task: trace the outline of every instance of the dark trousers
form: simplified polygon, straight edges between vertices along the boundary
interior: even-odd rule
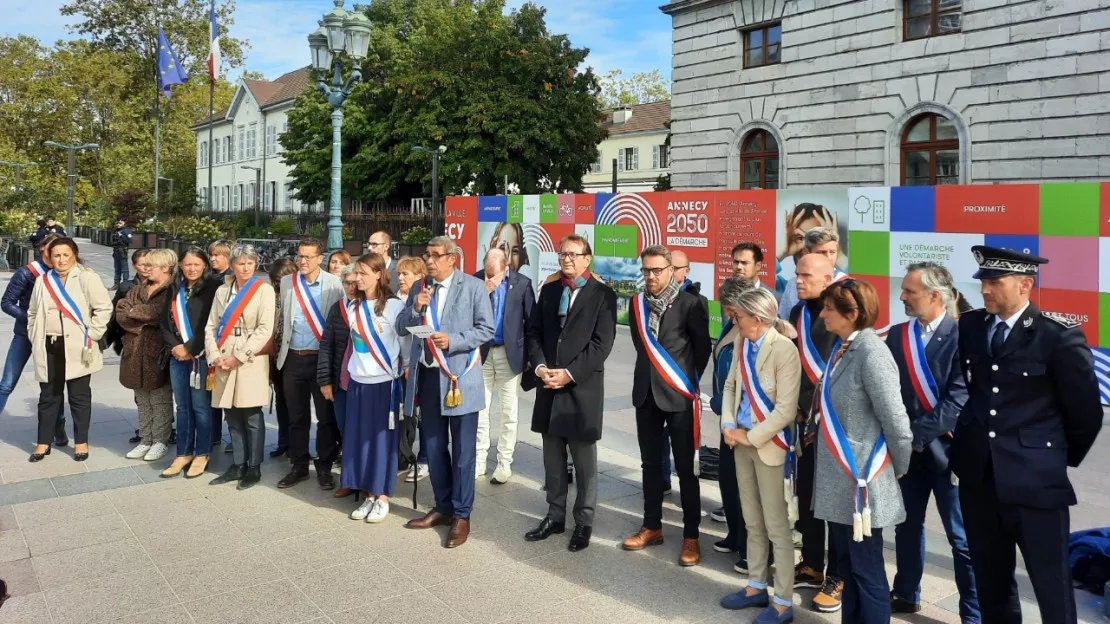
[[[748,533],[744,522],[735,465],[735,451],[725,443],[722,436],[719,449],[719,458],[718,479],[728,530],[726,541],[743,558],[747,558],[747,543]]]
[[[46,337],[47,372],[48,382],[40,384],[40,395],[38,405],[38,424],[37,443],[49,445],[54,440],[59,412],[64,407],[64,392],[68,388],[70,410],[73,422],[75,444],[86,444],[88,440],[88,432],[91,419],[91,376],[87,375],[66,381],[65,376],[65,365],[66,359],[64,338]]]
[[[452,416],[443,416],[440,398],[445,395],[441,388],[440,369],[419,366],[419,395],[425,399],[421,402],[422,424],[427,445],[430,478],[434,494],[436,511],[462,519],[469,519],[474,502],[478,412]]]
[[[668,428],[671,436],[674,462],[679,478],[680,496],[683,512],[684,538],[698,538],[701,515],[700,504],[700,483],[694,472],[694,454],[693,413],[692,404],[681,412],[670,412],[659,410],[650,391],[644,404],[636,408],[637,435],[641,454],[644,501],[644,514],[643,527],[654,530],[662,528],[663,477],[662,462],[664,426]]]
[[[920,582],[924,572],[925,554],[925,518],[930,498],[935,497],[938,511],[952,550],[954,575],[960,595],[960,617],[965,624],[979,624],[981,616],[959,497],[959,488],[952,484],[950,470],[939,473],[932,470],[921,461],[913,461],[908,471],[899,481],[906,513],[906,520],[895,528],[897,571],[892,584],[894,595],[903,600],[915,604],[920,603]]]
[[[283,372],[284,393],[289,416],[289,447],[291,462],[294,468],[306,469],[311,459],[309,444],[312,414],[311,406],[315,406],[317,422],[316,437],[317,469],[330,470],[337,458],[339,446],[339,431],[335,421],[332,403],[324,398],[316,381],[317,354],[299,355],[290,351],[284,363]]]
[[[989,474],[982,484],[961,481],[959,497],[964,516],[967,538],[984,624],[1019,624],[1022,620],[1015,574],[1016,562],[1015,546],[1020,548],[1037,600],[1042,621],[1046,624],[1073,624],[1078,621],[1068,562],[1069,508],[1043,509],[999,503],[994,485],[993,474]]]
[[[578,526],[592,527],[597,500],[597,444],[593,441],[570,440],[566,438],[543,434],[543,456],[544,462],[546,499],[549,506],[547,514],[554,522],[565,522],[567,497],[569,488],[567,466],[568,451],[575,464],[577,493],[573,511],[574,522]]]
[[[830,522],[828,524],[830,543],[837,545],[838,567],[845,584],[842,597],[841,624],[888,624],[891,620],[890,590],[884,565],[882,529],[873,527],[871,536],[866,537],[859,543],[852,539],[853,526]]]
[[[130,280],[127,254],[125,250],[121,252],[113,249],[114,278],[113,283],[118,284],[122,281]]]
[[[283,376],[276,368],[276,366],[271,366],[270,380],[274,391],[273,400],[274,411],[276,412],[276,419],[278,427],[277,448],[282,449],[288,449],[289,445],[289,414],[284,389],[284,383]]]
[[[826,576],[843,579],[846,572],[840,571],[839,564],[841,559],[838,544],[830,538],[828,545],[828,565],[826,570],[825,562],[826,522],[815,517],[812,510],[813,493],[815,478],[815,466],[816,444],[804,448],[803,453],[798,459],[796,479],[796,487],[799,500],[799,519],[796,526],[802,535],[801,564],[820,572],[824,571]]]
[[[210,412],[211,420],[211,437],[210,444],[217,447],[217,443],[222,440],[222,436],[224,420],[224,411],[220,408],[212,407]]]
[[[249,408],[233,408],[227,409],[225,414],[233,449],[233,460],[236,465],[246,464],[251,467],[261,466],[265,445],[265,430],[262,407],[251,407]]]

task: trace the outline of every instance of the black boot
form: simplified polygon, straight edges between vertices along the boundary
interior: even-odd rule
[[[247,466],[244,464],[233,465],[233,464],[221,475],[210,482],[210,485],[216,485],[238,481],[244,478],[247,471]]]
[[[242,490],[248,489],[259,482],[261,478],[261,473],[260,466],[251,466],[246,468],[245,472],[238,484],[237,489]]]

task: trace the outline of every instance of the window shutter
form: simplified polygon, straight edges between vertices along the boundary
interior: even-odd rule
[[[652,169],[656,169],[660,168],[660,145],[653,145],[653,160]]]
[[[631,170],[639,170],[638,159],[638,147],[632,147],[633,158]]]
[[[626,155],[626,149],[618,149],[617,168],[618,171],[625,171]]]

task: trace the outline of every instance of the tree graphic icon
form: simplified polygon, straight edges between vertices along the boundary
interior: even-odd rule
[[[867,197],[860,195],[853,204],[853,210],[861,216],[861,224],[865,223],[864,215],[871,211],[871,202]]]

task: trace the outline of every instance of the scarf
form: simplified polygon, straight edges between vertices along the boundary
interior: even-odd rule
[[[560,299],[558,312],[560,327],[564,327],[569,309],[572,292],[579,288],[583,287],[591,277],[591,273],[587,270],[581,275],[573,280],[571,280],[564,275],[560,281],[563,286],[563,290]]]
[[[653,295],[649,292],[645,291],[645,298],[650,309],[649,322],[649,327],[652,333],[657,335],[660,320],[664,312],[673,302],[677,297],[680,291],[680,285],[672,279],[665,288],[657,295]]]

